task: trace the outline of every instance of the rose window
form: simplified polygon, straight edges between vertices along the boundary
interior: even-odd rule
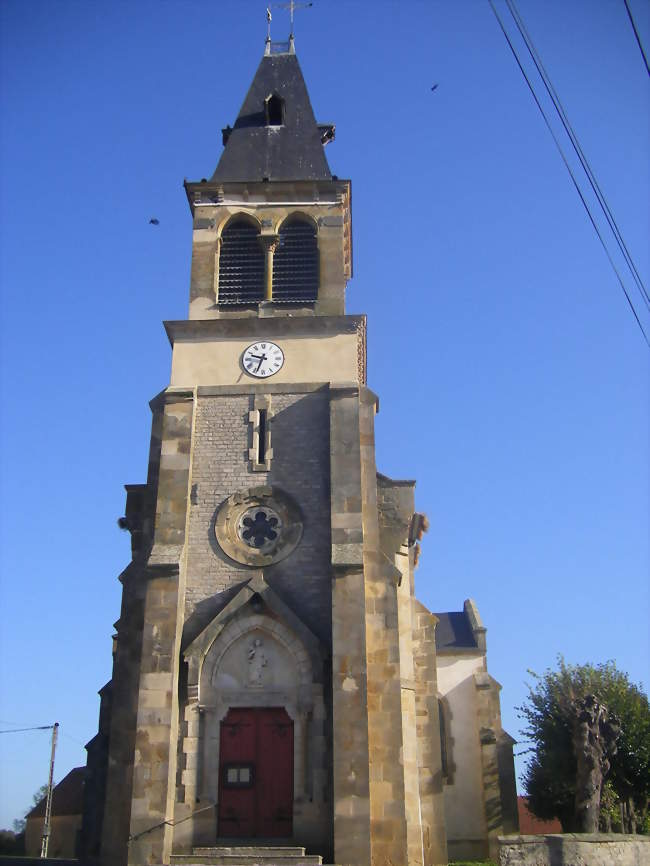
[[[291,496],[279,488],[263,485],[232,493],[218,508],[214,521],[214,531],[217,543],[228,557],[251,568],[268,566],[289,556],[300,542],[303,531],[303,521],[300,509]]]
[[[247,509],[241,516],[238,522],[237,533],[240,539],[248,546],[262,553],[267,553],[274,549],[281,533],[282,523],[278,513],[266,506],[257,506]]]

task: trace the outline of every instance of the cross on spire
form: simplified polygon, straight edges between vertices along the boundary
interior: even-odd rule
[[[295,0],[289,0],[289,2],[277,3],[272,4],[271,8],[288,9],[290,16],[290,37],[293,37],[294,33],[294,14],[295,10],[308,8],[314,5],[312,2],[295,2]],[[270,39],[270,27],[271,15],[270,8],[267,8],[267,20],[269,29],[268,32]]]

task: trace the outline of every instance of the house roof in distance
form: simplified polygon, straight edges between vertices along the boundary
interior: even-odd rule
[[[53,789],[52,810],[53,816],[82,814],[83,801],[83,788],[85,776],[85,767],[73,768]],[[27,814],[27,818],[45,817],[46,797],[43,797]]]
[[[435,629],[436,650],[461,648],[470,649],[478,649],[474,634],[465,611],[454,612],[444,612],[435,614],[439,621]]]
[[[462,653],[470,651],[484,653],[486,652],[486,629],[483,624],[475,602],[470,597],[464,601],[462,611],[434,613],[438,620],[435,632],[436,651],[451,654],[458,652]]]
[[[530,810],[528,806],[528,798],[524,796],[518,796],[517,800],[519,823],[519,830],[520,834],[532,835],[539,834],[558,834],[562,833],[562,826],[558,818],[547,820],[538,819]]]
[[[211,181],[219,182],[331,180],[332,176],[325,156],[323,142],[333,138],[333,127],[329,125],[319,127],[315,119],[305,82],[291,41],[283,53],[266,53],[261,61],[233,128],[224,130],[224,149]],[[281,121],[269,123],[268,100],[275,98],[281,100],[282,114]]]

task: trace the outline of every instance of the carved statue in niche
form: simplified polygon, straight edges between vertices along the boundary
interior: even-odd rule
[[[577,765],[575,808],[575,826],[577,832],[590,833],[598,832],[601,793],[603,782],[610,768],[609,757],[617,752],[616,744],[620,731],[620,726],[617,721],[595,695],[588,695],[574,703],[573,743]]]
[[[249,646],[248,653],[249,677],[248,676],[249,685],[255,686],[259,686],[263,685],[264,671],[268,664],[268,659],[263,648],[263,640],[260,638],[255,638]]]

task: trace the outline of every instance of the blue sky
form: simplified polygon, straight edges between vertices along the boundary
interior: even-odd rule
[[[348,288],[347,312],[368,314],[369,385],[381,396],[376,428],[378,469],[396,478],[417,478],[417,505],[432,521],[416,576],[417,595],[433,610],[460,610],[465,597],[474,598],[488,628],[489,672],[502,683],[503,725],[517,738],[520,725],[515,708],[526,696],[527,668],[542,672],[561,653],[571,662],[614,660],[635,682],[648,680],[648,350],[486,0],[393,3],[321,1],[296,15],[296,46],[317,118],[337,124],[337,140],[326,149],[332,171],[353,182],[354,277]],[[86,760],[83,745],[96,731],[99,688],[110,678],[112,625],[120,613],[119,573],[130,559],[129,538],[115,526],[124,506],[123,484],[145,481],[150,419],[148,401],[168,383],[171,353],[160,321],[186,317],[192,225],[181,182],[211,175],[221,151],[220,128],[233,122],[263,51],[265,2],[5,0],[0,6],[3,121],[1,130],[2,436],[2,524],[0,729],[61,722],[56,779]],[[520,10],[647,285],[649,268],[649,81],[622,0],[519,0]],[[49,733],[35,732],[0,736],[0,827],[23,814],[48,774]],[[650,48],[650,3],[629,0],[647,52]],[[274,10],[273,37],[286,38],[286,14]]]

